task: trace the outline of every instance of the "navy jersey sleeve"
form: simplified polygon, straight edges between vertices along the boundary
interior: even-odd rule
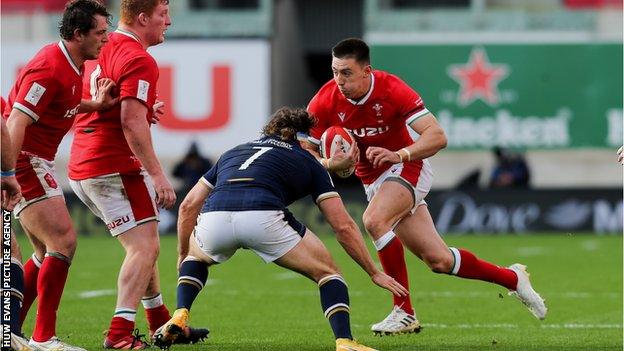
[[[312,180],[312,188],[311,195],[313,199],[317,204],[326,199],[332,197],[338,197],[339,195],[336,191],[330,176],[326,169],[315,159],[310,159],[311,167],[310,165]]]
[[[213,167],[200,178],[201,183],[202,182],[209,187],[209,188],[214,189],[217,183],[217,169],[219,162],[217,162]]]

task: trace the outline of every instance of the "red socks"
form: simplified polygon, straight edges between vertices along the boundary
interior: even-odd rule
[[[156,330],[167,322],[171,317],[167,308],[163,302],[162,296],[160,293],[155,296],[142,299],[142,303],[146,313],[146,318],[148,323],[148,327],[150,331],[150,335],[155,333]]]
[[[37,284],[38,276],[40,269],[42,263],[38,260],[34,254],[33,254],[31,258],[25,263],[24,268],[24,297],[20,313],[20,325],[22,325],[32,304],[37,296]]]
[[[135,324],[134,320],[129,320],[124,318],[117,315],[112,318],[107,337],[108,341],[115,342],[127,336],[132,334]],[[127,314],[133,319],[136,312],[132,310],[118,310],[119,312],[116,311],[116,315],[122,313]]]
[[[517,284],[517,276],[515,272],[507,268],[501,267],[480,259],[470,252],[463,249],[450,248],[451,251],[455,259],[455,264],[451,273],[463,278],[474,279],[495,283],[504,287],[510,290],[516,290]]]
[[[45,257],[38,276],[37,285],[37,289],[39,300],[35,326],[32,337],[35,341],[42,342],[48,340],[56,334],[55,330],[57,313],[67,277],[70,264],[68,258],[58,253],[47,253]]]
[[[380,249],[379,248],[377,253],[385,273],[393,278],[407,289],[409,290],[409,283],[407,269],[404,257],[404,251],[402,243],[397,237],[393,237],[387,244]],[[400,306],[406,313],[414,315],[414,312],[409,295],[404,297],[393,295],[393,302],[395,306]],[[376,247],[379,245],[376,241]]]

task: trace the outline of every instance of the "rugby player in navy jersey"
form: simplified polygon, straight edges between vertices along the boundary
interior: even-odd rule
[[[208,171],[187,195],[180,206],[178,225],[179,274],[177,292],[177,309],[171,319],[154,334],[157,345],[163,348],[169,347],[186,327],[193,302],[207,280],[209,266],[227,261],[240,248],[250,248],[266,262],[272,262],[310,278],[319,285],[322,309],[335,335],[337,351],[368,351],[372,349],[354,341],[350,329],[348,288],[324,244],[288,211],[287,205],[310,194],[336,234],[337,239],[344,249],[369,275],[374,283],[398,295],[407,295],[406,289],[376,267],[365,245],[360,230],[347,212],[327,172],[313,156],[299,145],[296,136],[298,132],[307,133],[315,121],[304,109],[280,108],[263,129],[264,136],[258,140],[240,145],[224,153],[213,168]]]

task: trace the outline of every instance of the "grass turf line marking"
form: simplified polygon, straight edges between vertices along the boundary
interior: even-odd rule
[[[447,328],[470,329],[515,329],[521,327],[516,324],[501,323],[503,324],[456,324],[452,325],[448,324],[428,323],[422,323],[423,327],[430,328]],[[567,323],[562,324],[546,324],[540,325],[540,328],[545,329],[623,329],[623,324],[587,324]]]
[[[112,289],[106,289],[102,290],[98,290],[84,291],[79,293],[77,297],[84,299],[93,298],[103,296],[107,296],[116,295],[116,290]]]

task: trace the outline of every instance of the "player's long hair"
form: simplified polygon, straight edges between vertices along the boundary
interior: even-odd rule
[[[275,112],[269,122],[263,127],[263,134],[267,136],[273,136],[279,138],[284,141],[289,141],[296,140],[298,132],[304,133],[308,133],[310,128],[317,122],[305,109],[297,108],[282,107]]]

